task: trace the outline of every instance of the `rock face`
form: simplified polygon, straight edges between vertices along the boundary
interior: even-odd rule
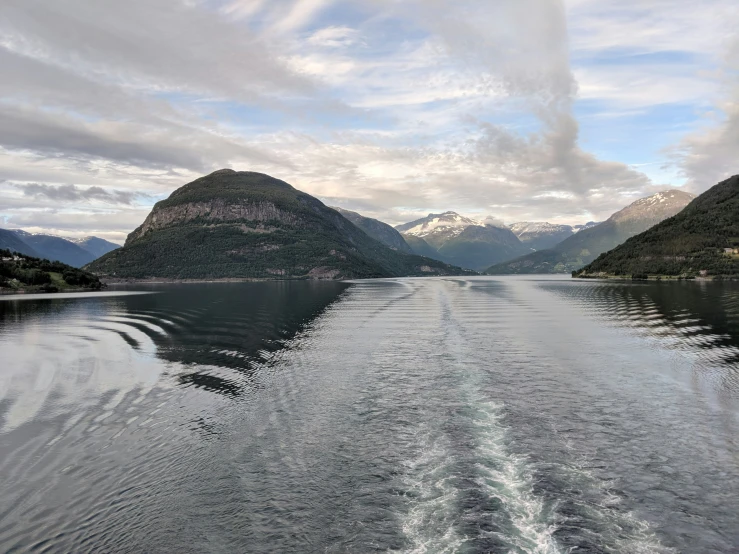
[[[381,221],[363,216],[355,212],[336,207],[334,207],[335,210],[372,238],[399,252],[410,254],[414,252],[400,233],[395,229],[389,225]]]
[[[261,173],[220,170],[177,189],[167,199],[157,203],[142,225],[130,234],[123,248],[111,252],[88,266],[94,272],[118,277],[190,279],[237,278],[296,278],[329,279],[425,275],[429,266],[436,275],[462,274],[462,270],[437,261],[397,252],[369,236],[340,214],[315,198],[296,189],[284,182]]]
[[[551,224],[547,222],[519,222],[508,226],[523,244],[534,250],[540,250],[552,247],[573,235],[575,231],[573,227],[568,225],[563,225]]]
[[[611,216],[607,221],[595,226],[578,232],[550,249],[541,250],[513,260],[490,267],[487,272],[493,274],[567,273],[578,270],[604,252],[609,251],[629,238],[680,212],[696,197],[680,190],[669,190],[638,200]]]
[[[482,221],[465,217],[450,211],[440,214],[430,214],[424,218],[397,227],[416,254],[422,254],[456,265],[478,271],[487,268],[491,264],[514,258],[530,251],[503,223],[490,217]]]
[[[716,185],[695,199],[683,210],[599,257],[574,275],[579,277],[622,276],[645,278],[650,276],[719,277],[739,278],[739,174]],[[641,208],[669,203],[672,199],[663,197],[653,198],[649,204],[642,204]]]

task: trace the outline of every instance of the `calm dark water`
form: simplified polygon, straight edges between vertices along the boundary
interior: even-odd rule
[[[730,283],[630,284],[527,278],[449,278],[330,283],[263,283],[153,286],[139,294],[128,290],[95,296],[0,299],[0,552],[193,552],[622,553],[739,553],[739,285]]]

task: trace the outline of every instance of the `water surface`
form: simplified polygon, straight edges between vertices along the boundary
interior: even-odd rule
[[[731,283],[616,283],[508,277],[382,280],[353,283],[237,283],[148,286],[138,294],[0,299],[0,552],[493,552],[538,553],[739,552],[739,287]]]

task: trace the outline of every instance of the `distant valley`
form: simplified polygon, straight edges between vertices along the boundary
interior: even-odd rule
[[[58,261],[73,267],[79,268],[91,262],[109,252],[121,246],[111,242],[94,236],[77,239],[44,234],[35,234],[20,230],[12,230],[0,229],[0,248],[33,257],[53,261]]]

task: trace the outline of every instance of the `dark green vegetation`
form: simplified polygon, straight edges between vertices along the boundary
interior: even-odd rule
[[[632,237],[648,229],[658,223],[680,212],[695,197],[678,189],[659,193],[637,201],[611,216],[608,220],[596,226],[585,229],[573,235],[551,249],[538,251],[516,259],[490,267],[485,272],[491,274],[534,274],[567,273],[578,270],[601,254],[610,250]]]
[[[399,232],[389,225],[381,221],[363,216],[355,212],[334,207],[335,210],[372,238],[399,252],[409,254],[413,254],[414,252]]]
[[[98,278],[90,273],[59,262],[33,257],[3,249],[0,253],[0,292],[50,292],[69,291],[82,289],[91,290],[98,290],[102,288],[102,284]]]
[[[716,185],[690,203],[683,211],[648,230],[630,239],[623,244],[603,255],[581,270],[572,274],[578,277],[599,277],[616,276],[638,278],[669,276],[694,277],[698,276],[733,277],[739,276],[739,183],[739,174]]]
[[[470,273],[437,261],[398,252],[373,239],[333,209],[284,182],[260,173],[220,170],[177,189],[169,198],[157,203],[143,224],[129,235],[124,247],[106,255],[87,266],[88,270],[104,275],[129,278],[208,279],[229,278],[361,278],[418,275],[448,275]]]

